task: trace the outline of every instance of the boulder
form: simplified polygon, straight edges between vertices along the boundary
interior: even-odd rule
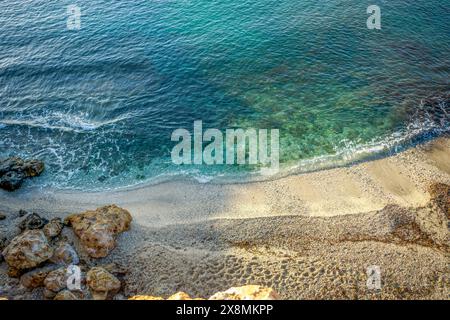
[[[21,231],[27,230],[31,230],[42,229],[48,222],[48,220],[44,218],[41,218],[38,214],[34,213],[28,215],[20,222],[19,227]]]
[[[96,258],[106,257],[112,249],[114,249],[116,244],[115,239],[118,234],[129,229],[132,218],[128,211],[114,205],[110,205],[91,211],[87,211],[83,213],[70,215],[65,219],[65,223],[72,226],[75,233],[80,239],[82,244],[89,256]]]
[[[2,220],[6,219],[6,215],[5,215],[1,213],[0,214],[0,220]]]
[[[59,235],[61,232],[64,226],[60,218],[53,218],[55,219],[51,219],[49,223],[48,223],[43,227],[43,231],[46,236],[50,239],[51,239]]]
[[[67,286],[67,281],[68,277],[66,267],[62,267],[60,268],[50,272],[47,276],[44,281],[44,285],[47,290],[51,291],[56,293],[66,288]]]
[[[256,285],[246,285],[248,286],[237,287],[233,287],[223,292],[219,292],[210,297],[209,300],[278,300],[279,298],[278,294],[271,288],[263,287]]]
[[[77,296],[75,294],[68,290],[64,290],[62,291],[61,291],[57,294],[56,295],[53,300],[79,300]]]
[[[4,258],[10,267],[17,269],[25,269],[34,268],[52,257],[53,253],[53,250],[44,234],[41,230],[28,230],[14,238],[4,250],[3,253]]]
[[[48,266],[47,266],[40,268],[35,269],[26,273],[22,275],[20,279],[20,283],[25,287],[29,289],[33,289],[35,288],[44,286],[44,281],[48,274],[56,269],[56,266],[52,265]]]
[[[38,176],[43,172],[44,168],[44,163],[41,161],[33,159],[34,160],[24,160],[20,158],[16,157],[12,157],[6,159],[0,160],[0,188],[4,189],[8,191],[13,191],[21,187],[23,181],[27,178]]]
[[[80,262],[79,259],[78,255],[74,248],[69,244],[65,242],[62,242],[58,244],[54,250],[54,253],[50,260],[52,262],[61,265],[76,265]]]
[[[87,284],[91,292],[92,296],[95,300],[105,300],[113,296],[120,290],[121,284],[119,280],[113,275],[104,269],[99,267],[93,267],[87,274]]]

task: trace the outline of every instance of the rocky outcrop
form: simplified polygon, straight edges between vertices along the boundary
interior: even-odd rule
[[[52,257],[53,253],[53,250],[44,234],[41,230],[28,230],[13,239],[9,245],[4,249],[3,254],[5,260],[11,268],[20,270],[34,268]]]
[[[92,257],[97,258],[106,257],[112,249],[114,249],[116,245],[116,236],[120,233],[129,229],[132,218],[128,211],[114,205],[106,206],[93,211],[87,211],[83,213],[70,215],[65,219],[65,223],[72,226],[75,233],[79,238],[87,253]]]
[[[121,288],[121,284],[119,280],[113,275],[107,271],[103,268],[97,267],[93,267],[87,274],[87,284],[91,292],[93,299],[98,300],[105,300],[115,295]]]
[[[23,181],[27,178],[38,176],[43,172],[44,168],[44,163],[41,161],[33,159],[34,160],[24,160],[20,158],[16,157],[13,157],[1,160],[0,161],[0,188],[9,191],[13,191],[21,187]]]
[[[257,285],[246,285],[248,286],[237,287],[233,287],[225,291],[216,293],[208,299],[210,300],[278,300],[279,298],[278,294],[273,289],[259,286]]]

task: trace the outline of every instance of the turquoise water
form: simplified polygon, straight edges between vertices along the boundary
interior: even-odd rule
[[[0,157],[15,155],[43,158],[48,165],[44,176],[30,183],[68,188],[95,189],[111,188],[165,180],[181,176],[190,176],[202,181],[228,181],[259,177],[251,167],[225,166],[174,166],[170,159],[170,152],[175,143],[170,140],[171,132],[178,128],[192,129],[194,120],[202,120],[204,128],[254,127],[280,130],[282,172],[289,173],[340,165],[396,151],[449,131],[450,71],[450,2],[439,0],[398,1],[302,0],[270,1],[220,0],[176,1],[123,0],[119,1],[20,1],[2,0],[0,4]],[[75,3],[81,8],[81,30],[66,30],[66,6]],[[382,30],[368,30],[366,8],[372,4],[380,5],[382,15]]]

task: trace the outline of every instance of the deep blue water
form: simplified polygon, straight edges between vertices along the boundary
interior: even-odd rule
[[[91,189],[116,187],[189,175],[198,179],[219,181],[247,175],[253,168],[222,166],[176,166],[171,163],[170,152],[175,143],[170,140],[171,131],[178,128],[192,129],[193,120],[203,120],[204,127],[223,129],[234,127],[275,128],[280,130],[282,167],[285,172],[296,172],[343,164],[382,153],[395,151],[408,145],[449,131],[450,61],[450,2],[439,0],[395,0],[387,1],[325,0],[248,1],[242,0],[198,0],[44,1],[2,0],[0,4],[0,157],[15,155],[44,159],[48,166],[44,176],[29,183],[50,184],[60,187]],[[82,11],[80,30],[66,30],[66,7],[76,3]],[[366,8],[372,4],[380,5],[382,14],[382,30],[368,30]]]

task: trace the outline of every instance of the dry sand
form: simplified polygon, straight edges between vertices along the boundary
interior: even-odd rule
[[[437,182],[450,185],[450,138],[440,138],[433,141],[383,159],[345,167],[292,176],[273,181],[241,184],[216,185],[185,182],[174,182],[109,192],[89,193],[23,189],[13,193],[0,192],[0,212],[6,213],[7,219],[0,222],[0,231],[8,235],[14,232],[14,226],[18,221],[17,213],[19,209],[40,213],[47,217],[56,216],[64,217],[69,214],[113,203],[131,211],[134,220],[132,230],[120,236],[117,249],[100,263],[115,261],[129,269],[125,281],[124,295],[145,294],[167,296],[181,290],[198,297],[207,297],[213,293],[234,286],[249,284],[257,284],[274,287],[284,299],[345,298],[372,299],[449,299],[449,250],[448,207],[438,207],[435,201],[430,201],[429,185]],[[368,290],[366,268],[372,265],[380,266],[382,290]],[[19,290],[22,297],[30,297],[15,287],[15,280],[6,279],[4,262],[0,267],[0,292]]]

